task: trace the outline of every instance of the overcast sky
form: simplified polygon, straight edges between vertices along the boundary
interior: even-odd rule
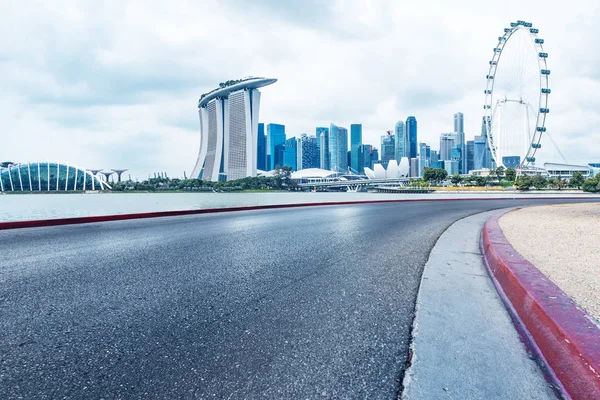
[[[130,168],[132,178],[144,179],[153,171],[166,171],[172,177],[192,172],[199,147],[198,96],[216,87],[220,82],[252,75],[278,78],[278,82],[262,89],[260,121],[286,124],[287,137],[314,132],[316,126],[363,124],[363,142],[380,147],[380,135],[411,114],[418,119],[418,140],[439,148],[439,133],[453,131],[453,113],[463,111],[467,140],[480,132],[487,67],[498,38],[511,21],[524,19],[539,29],[549,56],[551,99],[547,130],[570,163],[600,162],[600,72],[598,47],[600,10],[597,1],[538,1],[506,0],[499,2],[457,1],[339,0],[207,0],[158,2],[146,1],[0,1],[0,114],[1,122],[0,160],[24,161],[55,160],[91,168]],[[562,161],[547,137],[537,159],[541,161]]]

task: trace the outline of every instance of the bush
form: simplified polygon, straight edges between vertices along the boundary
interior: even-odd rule
[[[589,178],[584,181],[582,185],[582,189],[584,192],[588,192],[595,193],[600,191],[600,180],[597,178]]]

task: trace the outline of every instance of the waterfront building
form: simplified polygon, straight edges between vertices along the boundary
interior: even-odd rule
[[[487,145],[486,141],[486,137],[482,136],[474,136],[474,165],[473,170],[482,170],[487,167],[488,164],[486,160],[487,155],[487,151],[486,147]]]
[[[284,155],[283,166],[289,166],[293,171],[297,171],[297,141],[295,137],[293,137],[286,140],[284,144]]]
[[[399,164],[395,159],[388,161],[390,162],[386,165],[379,163],[374,164],[373,168],[365,167],[365,174],[369,180],[376,179],[394,179],[405,178],[409,176],[409,161],[407,157],[402,158]]]
[[[200,148],[197,161],[192,173],[192,177],[210,181],[233,180],[249,176],[256,176],[258,147],[258,119],[261,94],[258,88],[274,83],[277,79],[256,78],[250,77],[239,80],[229,81],[220,84],[218,88],[202,95],[198,102],[200,125]]]
[[[302,169],[313,168],[320,168],[320,161],[319,148],[316,136],[309,136],[304,133],[301,136],[300,143],[298,147],[298,151],[302,162],[298,166],[298,170]]]
[[[257,169],[259,170],[266,171],[268,167],[267,160],[267,143],[264,126],[264,123],[258,123],[257,147]]]
[[[42,192],[61,191],[110,190],[111,186],[108,183],[101,180],[90,171],[73,165],[53,162],[37,162],[35,163],[7,163],[0,167],[0,192]]]
[[[348,168],[347,158],[348,146],[348,132],[346,128],[340,127],[332,123],[331,122],[329,133],[329,150],[330,170],[340,172],[346,172]]]
[[[457,141],[454,146],[459,146],[460,157],[459,158],[459,170],[461,174],[465,174],[467,169],[466,164],[466,152],[465,148],[464,125],[464,115],[462,112],[454,113],[454,132],[457,136]]]
[[[316,127],[316,134],[317,142],[319,146],[320,162],[320,168],[324,170],[330,170],[329,140],[329,128],[325,127]]]
[[[406,135],[408,139],[410,155],[409,158],[415,158],[418,156],[417,145],[417,119],[413,116],[409,116],[406,121],[405,127]]]
[[[360,151],[361,151],[362,139],[362,124],[351,124],[350,129],[350,134],[351,148],[350,146],[351,157],[350,168],[356,173],[363,173],[361,171],[364,167],[362,163]]]
[[[452,160],[452,148],[454,148],[456,144],[457,135],[454,133],[442,133],[440,136],[440,141],[439,160]]]
[[[471,171],[475,169],[474,166],[474,141],[467,141],[466,144],[466,168],[465,172],[467,175]]]
[[[273,170],[277,166],[284,166],[285,141],[286,143],[285,125],[271,123],[267,125],[267,158],[269,162],[268,166],[269,170]]]
[[[395,158],[397,162],[400,162],[403,157],[410,157],[409,152],[410,147],[405,125],[403,121],[398,121],[395,126],[394,130],[395,148]]]
[[[373,169],[373,157],[372,152],[373,154],[373,148],[371,145],[367,144],[363,144],[362,146],[361,144],[361,154],[362,160],[361,164],[362,166],[362,170],[358,172],[360,173],[364,173],[364,169],[367,168]]]
[[[396,160],[395,149],[395,138],[391,131],[387,131],[386,134],[381,136],[381,163],[385,165],[391,160]]]

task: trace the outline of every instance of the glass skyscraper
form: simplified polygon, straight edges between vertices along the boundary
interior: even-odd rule
[[[346,128],[340,127],[332,123],[330,126],[329,135],[329,144],[330,166],[330,170],[338,172],[346,172],[348,168],[347,162],[348,142],[348,132]]]
[[[418,157],[417,144],[417,119],[413,116],[409,116],[406,121],[405,131],[406,129],[406,135],[408,139],[410,155],[410,158],[414,158]]]
[[[464,117],[463,113],[459,112],[454,114],[454,131],[457,135],[457,140],[454,146],[459,146],[460,155],[459,160],[459,170],[461,174],[466,173],[466,162],[464,130]]]
[[[394,132],[395,140],[395,158],[398,163],[400,163],[402,157],[406,157],[410,158],[410,155],[408,153],[410,147],[406,130],[405,125],[403,121],[398,121],[395,126]]]
[[[390,160],[396,160],[395,151],[395,137],[391,133],[391,131],[387,131],[387,133],[381,136],[381,164],[386,168]]]
[[[430,159],[431,151],[430,146],[429,146],[425,143],[419,143],[419,177],[423,176],[423,172],[425,168],[430,166]]]
[[[452,160],[452,150],[456,145],[457,138],[457,134],[453,133],[442,133],[440,136],[440,141],[439,160]]]
[[[285,129],[285,125],[271,123],[267,125],[267,158],[269,162],[268,165],[269,170],[273,170],[277,166],[284,166],[284,147],[286,139]]]
[[[257,148],[257,170],[267,171],[267,160],[266,141],[266,137],[264,127],[264,123],[258,123]]]
[[[467,174],[471,171],[475,169],[474,166],[474,141],[467,141],[466,144],[466,167],[465,174]]]
[[[303,133],[300,140],[301,146],[298,150],[301,155],[301,165],[297,165],[299,169],[316,168],[320,168],[320,159],[319,148],[316,136],[309,136]]]
[[[295,137],[285,140],[284,149],[284,160],[282,165],[291,167],[292,170],[295,171],[297,170],[297,141]]]
[[[360,152],[362,143],[362,124],[351,124],[350,128],[351,134],[351,167],[354,172],[360,174],[363,172],[364,168],[361,164],[361,156]]]
[[[329,170],[330,168],[329,139],[329,128],[325,127],[316,127],[316,136],[319,147],[320,168],[322,169]]]

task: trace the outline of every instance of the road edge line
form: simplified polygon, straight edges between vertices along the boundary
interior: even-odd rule
[[[282,204],[262,205],[199,209],[185,210],[163,211],[139,213],[117,214],[98,216],[75,217],[51,219],[0,222],[0,230],[31,228],[92,223],[114,221],[167,217],[228,212],[247,211],[269,209],[306,207],[334,205],[345,205],[381,203],[451,201],[485,200],[489,201],[498,200],[537,200],[541,198],[537,197],[493,197],[489,198],[461,198],[427,199],[389,199],[324,202],[296,203]],[[593,199],[597,197],[580,197],[576,196],[570,197],[561,197],[554,196],[550,197],[543,197],[540,199],[556,200],[559,199],[580,199],[584,200]]]

